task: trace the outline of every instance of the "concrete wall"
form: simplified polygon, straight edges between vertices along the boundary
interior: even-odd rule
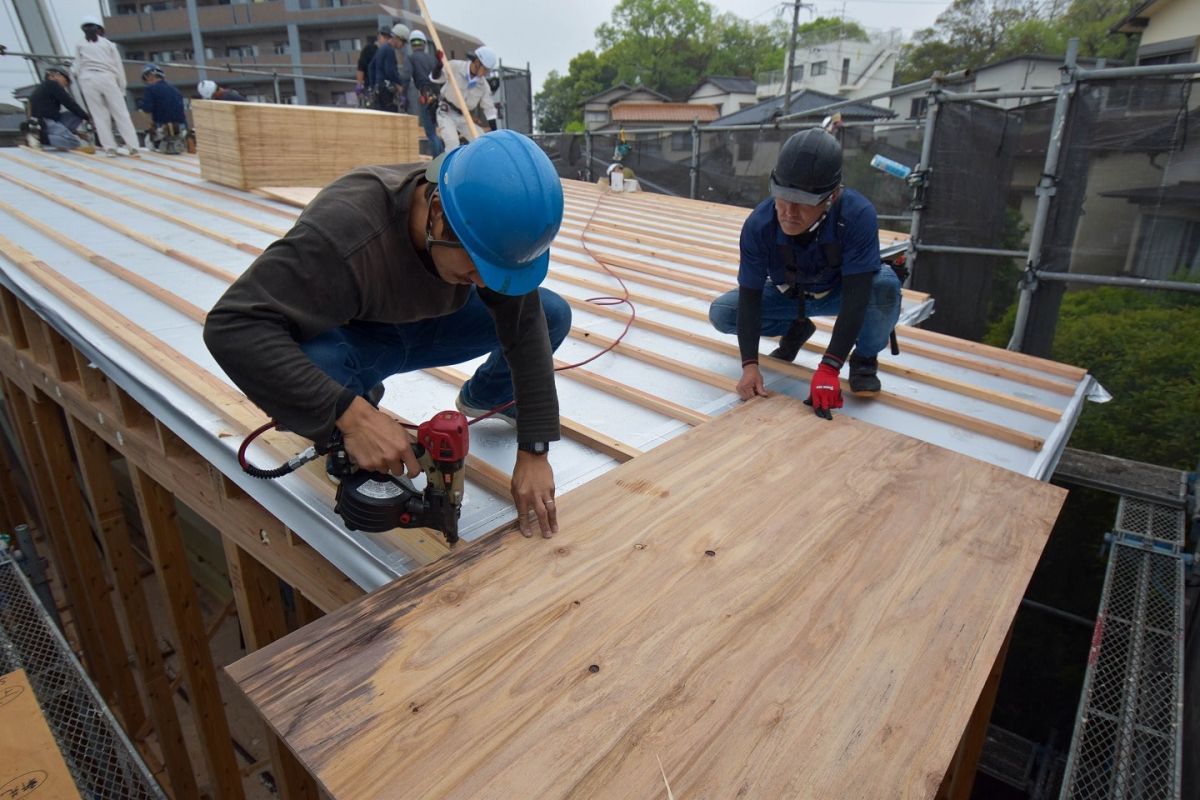
[[[898,40],[891,37],[881,37],[870,42],[843,40],[812,47],[796,47],[795,68],[803,68],[803,75],[794,75],[793,90],[810,89],[851,99],[885,91],[892,86],[899,45]],[[782,95],[784,89],[784,70],[778,70],[761,77],[756,96],[761,99]],[[820,74],[814,74],[814,68],[824,71]],[[848,60],[848,69],[842,70]]]

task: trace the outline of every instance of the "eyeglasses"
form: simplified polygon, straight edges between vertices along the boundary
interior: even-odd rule
[[[430,194],[428,200],[430,204],[425,228],[425,243],[427,252],[431,251],[432,246],[439,245],[455,248],[465,249],[464,245],[455,239],[434,239],[432,232],[432,198],[439,195],[436,187]],[[454,236],[453,231],[448,222],[444,225],[447,235]]]

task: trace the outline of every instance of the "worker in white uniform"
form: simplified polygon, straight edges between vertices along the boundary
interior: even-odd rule
[[[451,87],[443,87],[438,112],[438,132],[448,153],[460,145],[460,136],[468,142],[474,139],[464,113],[469,114],[478,108],[483,111],[489,130],[497,130],[497,110],[492,97],[492,90],[487,80],[488,73],[497,68],[499,64],[498,56],[490,47],[480,46],[464,60],[452,60],[444,65],[441,50],[437,53],[438,63],[430,77],[436,83],[443,84],[447,83],[447,70],[451,71],[463,96],[466,109],[458,109],[458,97]]]
[[[139,157],[139,140],[126,103],[126,76],[121,56],[116,46],[104,36],[104,29],[99,19],[93,16],[83,18],[81,26],[85,39],[76,46],[75,72],[102,146],[107,156],[117,156],[118,150],[113,131],[114,122],[126,148],[122,152],[134,157]]]

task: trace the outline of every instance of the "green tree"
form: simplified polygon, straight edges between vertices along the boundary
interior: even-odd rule
[[[711,55],[705,71],[705,75],[739,76],[750,77],[764,71],[782,68],[786,50],[782,21],[770,25],[748,22],[732,14],[726,13],[714,18],[710,31]]]
[[[1080,56],[1125,61],[1136,48],[1136,42],[1123,35],[1110,33],[1110,29],[1129,12],[1136,0],[1072,0],[1068,3],[1037,4],[1031,0],[956,0],[937,20],[935,26],[918,31],[913,41],[903,49],[896,73],[897,83],[906,83],[927,78],[936,71],[948,72],[984,64],[1007,57],[1026,54],[1064,54],[1068,38],[1080,38]]]
[[[838,17],[818,17],[808,22],[799,24],[797,28],[797,46],[813,46],[841,40],[869,41],[869,36],[864,28],[856,21]],[[789,35],[785,25],[782,33],[785,38]]]
[[[601,24],[595,31],[599,45],[605,53],[610,53],[618,66],[618,80],[631,84],[640,83],[674,97],[692,86],[707,66],[711,54],[710,33],[713,23],[713,6],[703,0],[621,0],[613,10],[610,22]]]
[[[556,70],[549,73],[541,89],[534,97],[537,126],[540,131],[567,131],[571,126],[582,127],[582,105],[584,100],[617,83],[617,69],[609,53],[599,55],[590,50],[579,54],[571,60],[567,75],[560,75]]]
[[[1194,432],[1200,429],[1200,361],[1195,354],[1200,351],[1200,297],[1189,294],[1105,287],[1067,293],[1063,299],[1052,353],[1054,359],[1086,368],[1113,396],[1112,402],[1086,405],[1071,440],[1071,446],[1180,469],[1194,469],[1200,453]],[[1002,347],[1011,333],[1016,308],[989,330],[988,342]]]

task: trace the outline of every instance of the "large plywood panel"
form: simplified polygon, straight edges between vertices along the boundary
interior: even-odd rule
[[[371,164],[411,163],[419,160],[417,119],[413,116],[362,109],[196,100],[192,104],[202,178],[243,190],[261,186],[301,186],[324,185],[356,167]]]
[[[485,539],[367,596],[228,668],[238,685],[335,798],[665,798],[664,775],[678,798],[921,798],[934,796],[1001,645],[1066,492],[989,465],[840,415],[828,423],[791,398],[778,396],[744,405],[584,485],[559,500],[561,534],[550,540],[526,540],[510,531]]]
[[[25,672],[21,669],[0,676],[0,799],[33,797],[37,800],[77,800],[80,796],[53,735],[43,715]]]

